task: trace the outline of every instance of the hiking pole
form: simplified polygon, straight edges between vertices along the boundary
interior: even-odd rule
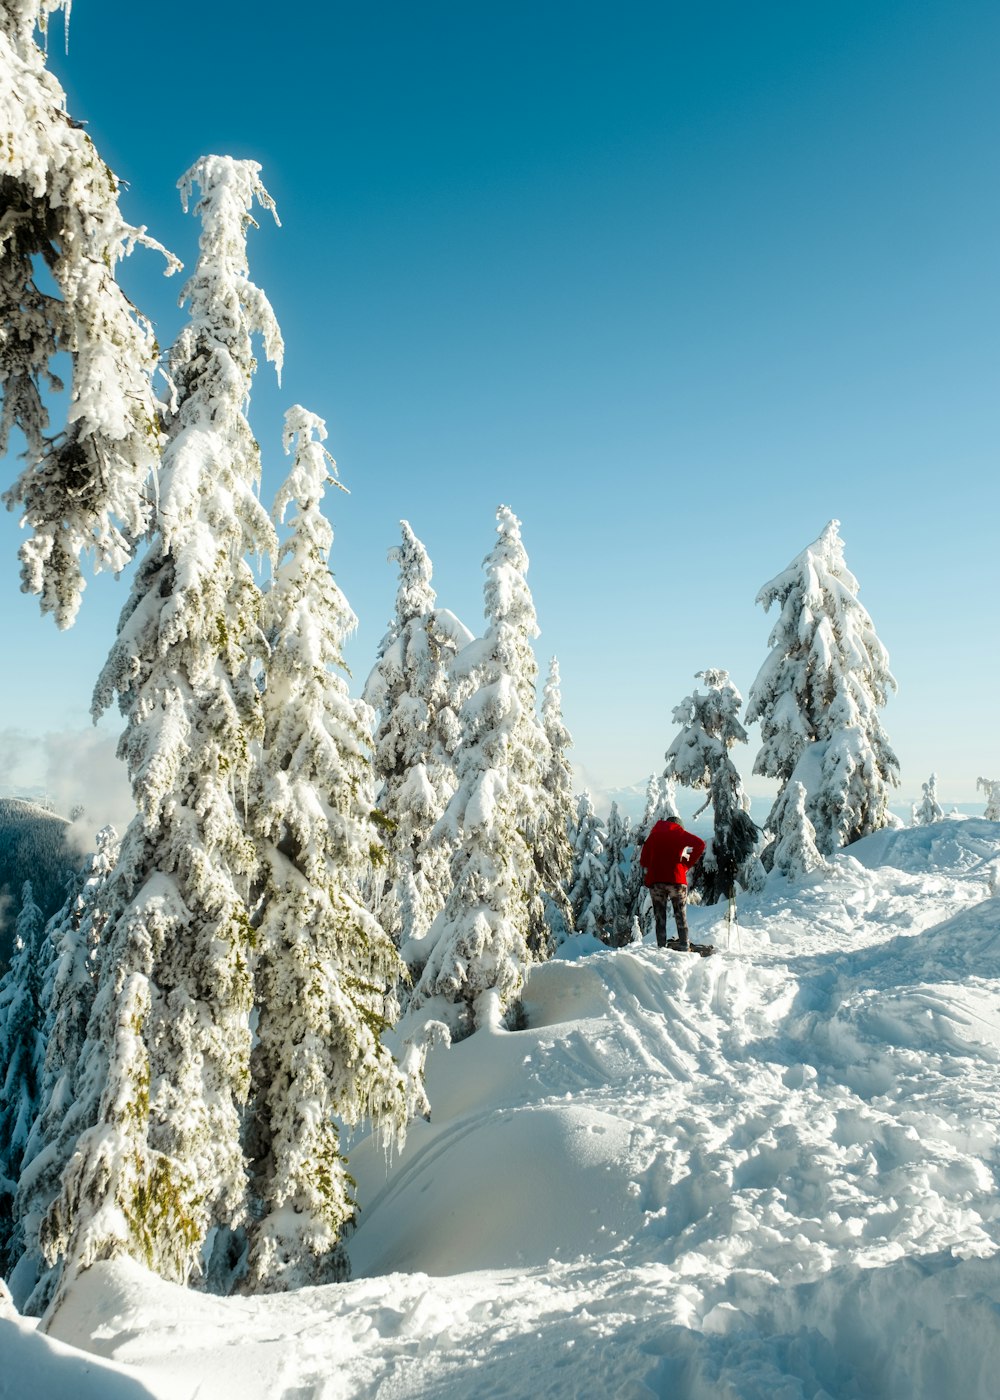
[[[732,930],[735,923],[737,937],[738,951],[742,954],[742,947],[735,893],[734,888],[729,891],[727,913],[727,951],[731,950]]]

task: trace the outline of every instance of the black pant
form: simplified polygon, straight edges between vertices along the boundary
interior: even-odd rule
[[[686,902],[687,890],[685,885],[661,883],[654,883],[648,886],[654,914],[656,937],[658,946],[662,947],[666,946],[667,901],[672,905],[679,940],[687,943],[689,936],[686,915]]]

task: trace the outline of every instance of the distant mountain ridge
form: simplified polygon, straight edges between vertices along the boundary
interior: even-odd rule
[[[47,920],[64,902],[67,876],[81,864],[81,856],[72,850],[67,838],[70,824],[65,818],[32,802],[12,797],[0,797],[0,971],[7,967],[13,943],[15,921],[20,910],[23,885],[26,880],[31,881],[35,901]]]

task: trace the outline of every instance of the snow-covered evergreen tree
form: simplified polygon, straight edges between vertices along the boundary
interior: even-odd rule
[[[43,979],[44,1037],[46,1047],[37,1114],[24,1152],[15,1203],[15,1213],[19,1233],[16,1295],[23,1312],[41,1313],[48,1301],[57,1276],[55,1270],[46,1270],[41,1247],[41,1232],[45,1215],[58,1194],[61,1175],[73,1152],[82,1125],[76,1111],[81,1060],[95,989],[95,973],[103,916],[100,907],[100,894],[117,857],[119,841],[113,826],[99,831],[95,853],[69,881],[66,904],[51,920],[45,937],[51,948],[51,958]]]
[[[666,775],[662,777],[654,773],[650,775],[647,785],[645,808],[636,833],[640,848],[649,835],[657,821],[671,818],[679,820],[676,802],[676,785],[673,779]]]
[[[1000,821],[1000,780],[995,780],[979,777],[977,781],[977,790],[983,790],[986,795],[986,807],[984,813],[984,819],[994,821]]]
[[[773,853],[773,869],[783,874],[790,880],[795,880],[825,865],[826,861],[817,848],[814,827],[807,814],[806,807],[807,795],[804,786],[797,780],[787,784],[779,800],[775,821],[778,834]]]
[[[558,660],[552,656],[543,692],[541,719],[546,748],[541,810],[534,841],[534,860],[545,911],[549,945],[553,947],[562,942],[571,930],[572,913],[568,897],[568,889],[572,876],[573,851],[569,833],[575,817],[571,767],[566,755],[573,743],[562,714],[561,681]]]
[[[444,904],[450,883],[451,844],[441,836],[430,839],[455,789],[454,752],[459,739],[458,698],[450,671],[451,660],[473,637],[452,612],[436,607],[429,556],[407,522],[402,521],[402,543],[388,554],[400,566],[396,611],[365,687],[364,698],[380,714],[374,740],[375,772],[381,784],[376,806],[384,819],[385,868],[376,872],[383,890],[376,904],[379,920],[406,955],[409,942],[421,939]]]
[[[736,743],[747,743],[747,734],[738,717],[743,698],[724,670],[710,669],[696,674],[704,681],[708,691],[702,695],[697,689],[673,710],[673,720],[683,727],[666,752],[666,779],[706,793],[705,807],[712,806],[714,832],[703,859],[695,869],[693,884],[707,905],[733,896],[737,882],[744,890],[760,888],[764,872],[756,855],[758,829],[749,815],[750,803],[729,752]]]
[[[544,936],[544,914],[532,854],[534,830],[541,798],[543,735],[534,713],[535,662],[529,641],[538,633],[535,613],[525,576],[528,564],[517,517],[503,505],[497,512],[499,540],[486,560],[485,610],[488,626],[484,637],[468,644],[454,661],[454,674],[474,689],[461,710],[462,739],[456,753],[457,788],[439,825],[456,847],[451,866],[452,888],[425,941],[426,959],[411,998],[411,1009],[436,1005],[452,1030],[461,1035],[506,1014],[519,995],[534,928]]]
[[[879,712],[896,683],[869,615],[857,599],[858,583],[845,564],[838,521],[831,521],[818,539],[761,589],[756,600],[767,610],[776,602],[781,612],[769,638],[770,651],[751,688],[746,721],[760,723],[763,742],[753,771],[778,780],[780,789],[766,827],[779,838],[778,812],[795,810],[782,802],[785,788],[794,779],[806,788],[806,810],[815,828],[818,849],[825,855],[889,823],[888,791],[898,783],[898,763],[880,723]]]
[[[15,924],[14,952],[9,969],[0,981],[0,1275],[6,1275],[10,1267],[14,1233],[14,1195],[31,1129],[37,1115],[45,1051],[41,998],[44,925],[41,911],[35,903],[30,880],[22,888],[22,905]]]
[[[630,823],[629,837],[630,841],[626,851],[626,859],[624,905],[629,923],[630,941],[641,942],[644,922],[652,919],[652,909],[644,884],[644,873],[639,858],[643,842],[641,838],[641,828]]]
[[[260,334],[268,357],[279,364],[283,345],[270,305],[247,275],[246,236],[253,200],[273,210],[255,162],[205,156],[179,182],[185,208],[197,183],[202,227],[199,262],[185,289],[191,316],[169,358],[177,398],[167,424],[155,530],[122,614],[119,633],[95,690],[95,714],[105,710],[115,694],[127,724],[118,750],[128,768],[138,812],[123,839],[119,862],[106,887],[105,952],[88,1037],[101,1053],[88,1056],[83,1094],[95,1125],[83,1135],[45,1229],[48,1254],[68,1253],[81,1264],[126,1251],[173,1280],[185,1281],[200,1269],[202,1245],[214,1225],[220,1242],[245,1219],[246,1177],[240,1130],[249,1077],[252,944],[248,899],[257,868],[255,847],[246,830],[243,801],[262,727],[260,698],[249,667],[259,652],[260,595],[245,556],[274,552],[275,532],[256,495],[260,453],[244,414],[255,364],[252,336]]]
[[[149,523],[147,479],[159,456],[159,431],[152,382],[156,351],[152,326],[138,314],[115,280],[116,265],[137,243],[160,246],[123,220],[118,203],[119,185],[84,130],[67,114],[65,94],[47,67],[35,30],[45,31],[50,13],[70,9],[69,0],[6,0],[0,7],[0,128],[5,132],[0,187],[0,455],[6,452],[13,427],[23,433],[28,464],[4,500],[21,511],[29,533],[21,547],[23,588],[41,595],[41,605],[63,627],[73,622],[82,592],[81,555],[93,554],[96,567],[120,571]],[[61,387],[51,365],[56,352],[69,352],[72,374],[64,429],[51,431],[42,389]],[[54,295],[39,287],[35,263],[44,264],[55,284]],[[168,272],[179,265],[168,255]]]
[[[295,452],[292,473],[275,506],[280,521],[291,503],[297,508],[263,612],[269,650],[263,699],[265,725],[259,791],[254,791],[254,826],[264,850],[267,876],[259,918],[258,1025],[253,1055],[249,1142],[257,1216],[250,1235],[249,1287],[286,1289],[344,1278],[349,1267],[339,1238],[356,1207],[335,1120],[354,1125],[368,1115],[400,1141],[411,1109],[427,1107],[419,1085],[409,1085],[382,1041],[382,1032],[398,1013],[393,991],[401,970],[393,943],[360,901],[360,883],[376,841],[370,761],[371,711],[363,701],[351,700],[343,674],[342,645],[357,621],[327,566],[333,533],[319,507],[333,461],[323,447],[324,421],[296,406],[286,414],[285,447]]]
[[[589,790],[578,797],[576,829],[573,845],[572,881],[569,893],[574,931],[602,937],[604,928],[607,873],[605,825],[596,815]]]
[[[604,854],[606,879],[601,922],[603,938],[612,946],[621,947],[631,943],[635,918],[632,885],[633,864],[637,864],[638,854],[628,814],[621,814],[616,801],[612,806],[607,823]]]
[[[932,824],[943,819],[944,813],[937,799],[937,773],[932,773],[928,782],[922,784],[923,800],[914,810],[914,825],[927,825]]]

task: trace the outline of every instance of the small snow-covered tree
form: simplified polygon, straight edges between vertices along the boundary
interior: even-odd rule
[[[590,792],[585,790],[578,798],[576,828],[573,844],[572,882],[569,892],[573,921],[573,930],[601,937],[603,932],[608,878],[607,874],[605,824],[596,816]]]
[[[342,645],[357,621],[327,566],[333,533],[319,506],[334,462],[321,444],[327,433],[323,421],[297,405],[286,414],[285,448],[295,452],[293,470],[274,507],[279,520],[293,502],[297,511],[263,610],[269,651],[263,695],[264,729],[259,791],[254,792],[254,828],[262,845],[267,875],[258,922],[258,1031],[251,1061],[253,1084],[249,1136],[257,1217],[250,1232],[249,1287],[281,1290],[344,1278],[349,1267],[339,1238],[355,1210],[351,1179],[340,1151],[337,1120],[353,1126],[368,1115],[400,1141],[412,1107],[427,1107],[419,1084],[410,1086],[381,1039],[398,1010],[393,991],[401,970],[393,943],[360,901],[360,882],[376,842],[370,765],[371,711],[363,701],[351,700],[343,674]]]
[[[826,865],[826,861],[817,848],[814,827],[806,812],[806,790],[800,782],[794,781],[786,785],[779,801],[779,807],[775,820],[779,834],[774,848],[772,868],[794,881]]]
[[[387,857],[384,870],[375,872],[383,891],[377,902],[378,919],[406,955],[408,943],[423,937],[445,901],[449,885],[450,845],[444,838],[430,839],[455,789],[454,752],[459,739],[458,698],[451,676],[450,661],[473,636],[450,610],[436,608],[429,555],[406,521],[402,521],[402,543],[388,554],[400,569],[395,615],[381,644],[377,660],[365,686],[364,698],[380,715],[374,738],[375,772],[381,784],[377,799]]]
[[[541,719],[546,748],[542,780],[541,809],[534,842],[534,861],[545,910],[549,944],[554,946],[563,941],[570,931],[572,915],[568,897],[568,888],[572,875],[573,852],[569,832],[574,819],[571,767],[566,755],[573,742],[562,715],[561,682],[558,660],[552,657],[543,691]]]
[[[619,811],[618,804],[614,802],[607,822],[604,853],[606,881],[601,922],[604,939],[615,947],[625,946],[632,941],[633,925],[636,917],[632,895],[632,872],[638,856],[629,817]]]
[[[11,1256],[14,1233],[14,1196],[24,1154],[38,1109],[45,1049],[41,996],[44,925],[42,913],[34,901],[31,881],[23,883],[21,907],[15,926],[14,951],[9,969],[0,981],[0,1275],[6,1275],[13,1260]]]
[[[255,937],[247,901],[258,866],[255,844],[247,833],[243,801],[262,727],[260,698],[250,667],[259,654],[260,595],[246,556],[273,553],[277,542],[268,516],[258,501],[259,451],[244,412],[256,364],[251,337],[261,335],[268,358],[280,364],[282,342],[271,308],[248,274],[245,239],[254,200],[273,212],[256,163],[212,156],[201,158],[179,183],[185,208],[197,183],[202,230],[198,264],[184,291],[191,315],[169,358],[177,398],[167,423],[156,524],[95,693],[95,715],[116,696],[127,723],[118,751],[127,764],[138,813],[123,838],[118,864],[105,889],[105,952],[87,1039],[101,1048],[88,1062],[83,1092],[94,1126],[84,1133],[45,1226],[48,1255],[66,1253],[81,1265],[127,1251],[168,1278],[183,1282],[202,1268],[202,1245],[213,1226],[220,1244],[245,1221],[246,1177],[241,1133],[249,1076],[252,947]]]
[[[932,773],[928,782],[922,784],[923,799],[920,805],[914,809],[914,825],[927,825],[932,824],[943,819],[944,815],[943,810],[937,800],[937,773]]]
[[[761,589],[756,600],[767,610],[777,602],[781,612],[768,640],[771,650],[751,688],[746,721],[759,722],[763,741],[753,771],[778,780],[780,789],[766,827],[779,838],[778,812],[794,809],[782,803],[783,790],[793,778],[806,788],[806,810],[814,826],[818,848],[825,855],[888,824],[889,788],[898,784],[898,763],[880,723],[879,712],[896,683],[889,670],[888,658],[865,608],[857,601],[858,583],[845,564],[838,520],[831,521],[818,539]]]
[[[994,821],[1000,821],[1000,780],[995,780],[979,777],[977,781],[977,790],[983,790],[986,795],[986,808],[984,812],[984,819]]]
[[[62,628],[73,622],[84,587],[80,556],[93,553],[96,567],[120,571],[149,522],[147,479],[159,456],[158,414],[152,386],[157,351],[151,324],[138,314],[115,280],[116,265],[138,242],[164,251],[141,230],[126,224],[119,209],[119,183],[98,154],[88,134],[67,114],[65,94],[45,65],[45,56],[35,40],[36,28],[45,31],[50,13],[70,9],[69,0],[6,0],[0,8],[0,127],[4,132],[0,204],[0,456],[6,452],[12,428],[24,434],[27,466],[5,497],[8,507],[20,509],[29,533],[21,547],[23,588],[41,596],[41,606]],[[69,353],[72,375],[64,429],[52,432],[43,391],[62,388],[51,364],[58,351]],[[37,273],[43,265],[55,287],[50,293]],[[180,265],[168,254],[168,272]]]
[[[488,626],[484,636],[468,644],[455,659],[454,674],[473,690],[461,709],[462,738],[455,755],[458,786],[439,825],[456,850],[451,863],[452,888],[424,943],[427,957],[413,991],[411,1009],[436,1005],[458,1035],[468,1033],[507,1013],[520,993],[534,928],[544,929],[544,908],[538,890],[531,845],[540,802],[543,751],[542,734],[534,713],[535,664],[529,641],[538,633],[535,612],[525,576],[528,564],[517,517],[504,505],[497,512],[499,540],[486,560],[485,610]]]
[[[629,941],[640,942],[643,934],[643,921],[652,913],[644,883],[644,872],[639,859],[642,846],[641,829],[630,822],[629,827],[629,844],[626,850],[624,905],[627,915],[629,927]]]
[[[23,1311],[38,1315],[44,1310],[57,1279],[57,1269],[46,1269],[40,1244],[44,1217],[58,1194],[61,1175],[71,1157],[82,1125],[76,1110],[87,1024],[94,1000],[96,960],[99,954],[102,922],[100,895],[116,859],[119,842],[113,826],[98,832],[95,853],[70,880],[65,905],[51,920],[46,933],[52,955],[43,980],[44,1035],[46,1048],[37,1112],[24,1153],[15,1203],[15,1214],[19,1230],[18,1301]]]
[[[679,820],[676,802],[676,783],[667,775],[660,777],[654,773],[650,775],[647,785],[645,808],[636,833],[640,847],[647,838],[657,821],[671,818]]]
[[[736,743],[747,743],[747,734],[738,717],[743,698],[724,670],[710,669],[696,674],[706,682],[707,694],[696,690],[673,710],[673,720],[683,727],[666,752],[666,779],[706,793],[705,807],[711,806],[713,813],[713,835],[704,857],[694,872],[694,884],[706,905],[733,896],[737,882],[744,890],[760,888],[764,874],[756,855],[758,829],[749,815],[750,803],[729,752]]]

